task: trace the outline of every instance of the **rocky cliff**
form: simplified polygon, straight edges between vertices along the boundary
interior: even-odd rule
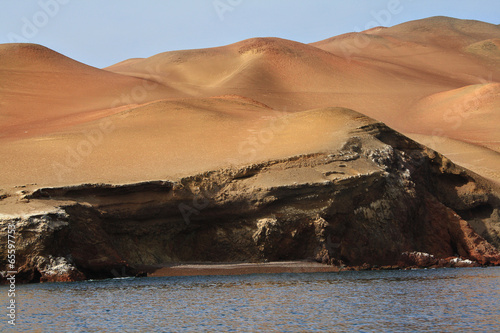
[[[168,181],[153,181],[131,184],[87,184],[59,187],[27,188],[12,195],[3,195],[1,201],[15,201],[21,212],[0,215],[0,234],[6,235],[9,224],[15,224],[17,277],[24,282],[75,280],[147,273],[163,265],[179,262],[251,262],[310,259],[343,267],[362,266],[367,268],[381,266],[495,265],[500,264],[500,198],[498,189],[478,176],[454,164],[443,156],[416,143],[378,122],[371,121],[353,128],[341,148],[241,166],[233,166]],[[0,250],[0,268],[7,265],[7,245],[3,241]]]

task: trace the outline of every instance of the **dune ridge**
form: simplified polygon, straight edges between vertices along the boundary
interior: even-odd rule
[[[0,137],[4,140],[16,139],[67,131],[68,135],[88,123],[155,101],[237,95],[253,100],[280,112],[298,112],[311,109],[338,106],[353,109],[405,133],[451,138],[499,151],[497,122],[499,63],[494,42],[500,38],[500,28],[493,24],[442,17],[434,17],[405,23],[392,27],[378,27],[359,33],[352,33],[334,37],[308,45],[278,38],[254,38],[216,48],[166,52],[147,58],[129,59],[104,69],[92,68],[38,45],[8,44],[0,45],[0,95],[1,99],[0,120]],[[471,106],[476,109],[472,112],[465,110]]]

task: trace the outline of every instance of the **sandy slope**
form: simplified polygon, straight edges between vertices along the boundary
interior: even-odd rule
[[[500,153],[500,83],[490,83],[467,86],[453,90],[435,94],[427,97],[415,104],[409,113],[407,125],[400,126],[402,131],[442,136],[488,148]]]
[[[434,73],[419,72],[399,67],[389,69],[384,65],[363,62],[346,58],[317,48],[313,46],[276,38],[254,38],[226,46],[211,49],[168,52],[145,59],[136,59],[132,61],[118,64],[106,69],[114,72],[143,78],[150,68],[155,68],[155,78],[159,82],[170,84],[177,89],[193,96],[201,97],[225,94],[236,94],[253,98],[279,110],[298,111],[322,107],[340,106],[354,109],[383,121],[393,126],[401,122],[400,113],[402,107],[407,108],[414,101],[433,93],[460,87],[464,83],[460,80],[438,77]]]
[[[25,44],[0,44],[0,138],[11,137],[30,136],[49,132],[109,115],[120,110],[121,106],[132,104],[141,104],[148,101],[173,96],[173,90],[150,81],[112,73],[85,65],[39,45]]]
[[[118,183],[132,181],[167,179],[217,169],[224,166],[246,164],[339,148],[349,138],[346,129],[351,122],[363,124],[363,116],[347,111],[340,113],[334,109],[320,109],[297,113],[281,113],[246,99],[230,98],[210,98],[155,102],[99,120],[75,126],[66,131],[16,141],[0,147],[0,153],[4,156],[19,156],[17,152],[24,152],[21,159],[0,160],[0,169],[12,171],[0,174],[0,183],[7,185],[21,185],[25,183],[36,183],[40,185],[98,182]]]
[[[129,59],[103,70],[89,67],[41,46],[26,44],[0,44],[0,155],[9,157],[0,161],[2,186],[29,183],[55,184],[100,181],[122,182],[164,178],[235,164],[321,150],[330,145],[342,145],[343,135],[332,141],[332,133],[340,131],[346,119],[333,118],[326,108],[339,106],[353,109],[385,123],[399,131],[416,134],[415,138],[434,136],[448,137],[491,150],[475,149],[474,154],[457,160],[482,173],[480,165],[490,165],[493,171],[482,174],[494,178],[500,168],[490,150],[499,151],[498,141],[500,56],[499,51],[500,26],[481,22],[439,17],[405,23],[391,28],[376,28],[360,33],[346,34],[308,45],[276,38],[255,38],[216,48],[167,52],[144,59]],[[451,145],[452,140],[442,140],[438,150],[455,151]]]
[[[428,19],[408,22],[389,28],[378,28],[359,33],[352,33],[339,36],[311,44],[317,47],[342,56],[371,62],[397,66],[420,73],[434,74],[436,79],[451,80],[463,83],[476,84],[481,78],[486,80],[492,77],[498,78],[500,72],[498,59],[492,59],[484,52],[474,52],[478,46],[493,38],[500,38],[500,27],[495,25],[476,21],[459,20],[443,17],[436,17]],[[493,54],[496,50],[490,50],[489,54]]]
[[[358,61],[384,67],[388,70],[397,71],[397,75],[413,73],[414,75],[425,76],[428,83],[435,82],[449,82],[450,86],[458,83],[459,88],[445,89],[416,100],[399,112],[405,116],[388,123],[401,132],[444,137],[439,147],[447,152],[448,137],[499,151],[499,101],[500,55],[498,45],[500,34],[500,26],[476,21],[459,20],[443,17],[436,17],[424,20],[408,22],[391,28],[375,28],[364,32],[346,34],[311,44],[334,54]],[[469,161],[468,165],[478,166],[477,170],[481,170],[481,166]],[[481,157],[474,157],[470,161],[482,161]],[[380,118],[378,114],[366,113],[376,118]],[[478,154],[483,150],[477,149]],[[495,164],[490,161],[489,165]]]

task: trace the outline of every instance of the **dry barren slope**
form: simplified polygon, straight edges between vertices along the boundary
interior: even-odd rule
[[[442,136],[475,144],[500,152],[500,132],[499,128],[500,120],[500,83],[490,83],[488,84],[478,84],[436,94],[427,97],[415,104],[409,113],[408,124],[402,131],[409,132],[422,132]]]
[[[312,46],[276,38],[254,38],[226,46],[210,49],[167,52],[145,59],[137,59],[106,68],[113,72],[142,77],[153,67],[156,71],[155,79],[161,82],[167,82],[177,89],[193,96],[209,96],[225,94],[236,94],[252,98],[278,109],[292,112],[322,107],[339,106],[351,108],[387,123],[392,126],[401,120],[401,109],[409,107],[412,102],[433,93],[460,87],[462,81],[438,78],[434,75],[412,71],[400,67],[390,70],[385,67],[346,58],[342,55],[336,55]]]
[[[397,130],[423,135],[441,135],[494,149],[498,148],[498,83],[494,83],[498,70],[495,47],[500,27],[486,23],[438,17],[407,23],[390,28],[377,28],[365,32],[345,35],[309,45],[276,38],[256,38],[217,48],[168,52],[145,59],[131,59],[102,70],[89,67],[40,46],[26,44],[9,44],[0,46],[0,128],[1,152],[12,158],[1,162],[7,171],[1,177],[6,184],[61,181],[60,170],[64,170],[65,181],[135,179],[168,176],[177,172],[199,171],[199,166],[211,167],[248,157],[267,158],[269,119],[276,116],[276,110],[290,113],[335,106],[348,107],[386,123]],[[322,127],[321,120],[311,120],[299,129],[289,124],[271,133],[274,141],[283,130],[296,135],[282,140],[283,152],[290,153],[289,147],[300,150],[300,139],[305,150],[323,147],[330,129]],[[359,35],[369,39],[369,43],[359,48]],[[345,54],[346,45],[355,51]],[[482,77],[490,81],[478,84]]]
[[[0,138],[31,136],[57,130],[73,124],[81,123],[110,114],[127,104],[140,104],[161,97],[165,98],[172,96],[173,90],[151,81],[117,74],[91,67],[80,63],[42,46],[31,44],[2,44],[0,50]]]
[[[494,41],[500,37],[500,26],[478,21],[456,19],[447,17],[433,17],[427,19],[412,21],[388,28],[382,27],[371,29],[363,32],[346,34],[310,44],[337,55],[384,66],[388,68],[404,68],[409,71],[414,71],[423,75],[434,75],[434,80],[451,80],[460,82],[464,85],[481,83],[480,79],[485,80],[498,77],[500,73],[498,58],[498,50]]]
[[[334,54],[402,73],[401,70],[425,77],[428,82],[447,82],[460,85],[454,89],[444,89],[413,101],[405,108],[402,104],[399,111],[404,117],[395,117],[391,125],[398,130],[415,138],[422,138],[424,143],[439,142],[439,150],[467,166],[482,172],[488,170],[484,175],[498,180],[499,168],[494,154],[499,150],[499,104],[498,83],[500,79],[500,50],[498,46],[500,35],[500,26],[472,20],[460,20],[447,17],[434,17],[401,24],[390,28],[380,27],[359,33],[346,34],[310,44]],[[467,153],[463,153],[453,141],[448,139],[463,141],[465,146],[471,143],[479,147],[468,146]],[[486,147],[494,151],[489,152],[481,147]],[[376,118],[376,114],[369,114]]]
[[[235,97],[213,98],[155,102],[101,119],[72,127],[64,131],[31,138],[20,139],[0,146],[0,154],[11,157],[0,161],[0,168],[10,171],[0,174],[0,183],[4,185],[22,185],[27,183],[50,184],[72,184],[86,182],[126,183],[134,181],[164,179],[236,165],[323,151],[343,144],[346,140],[345,128],[361,116],[335,112],[330,109],[321,109],[297,113],[281,113],[255,102]]]

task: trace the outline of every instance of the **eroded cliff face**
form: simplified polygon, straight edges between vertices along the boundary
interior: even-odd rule
[[[64,281],[141,274],[160,266],[177,262],[219,262],[312,259],[329,264],[351,266],[419,266],[476,264],[481,265],[500,265],[500,240],[499,191],[479,177],[457,166],[441,155],[412,141],[380,123],[373,123],[356,129],[340,150],[298,156],[235,168],[221,169],[172,181],[160,181],[118,185],[92,184],[55,188],[42,188],[19,194],[19,198],[2,198],[6,200],[19,200],[19,205],[43,205],[44,209],[21,214],[1,215],[0,233],[5,236],[8,224],[16,224],[18,279],[26,282],[49,281]],[[6,266],[7,250],[3,241],[0,250],[0,266]]]

